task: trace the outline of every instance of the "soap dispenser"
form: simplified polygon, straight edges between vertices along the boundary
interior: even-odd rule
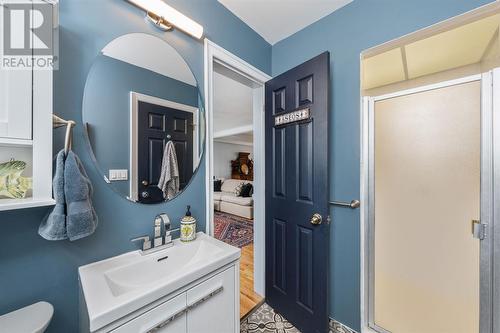
[[[196,220],[192,215],[190,211],[190,207],[188,204],[187,209],[185,216],[181,219],[181,225],[180,240],[183,242],[188,242],[192,241],[196,239]]]

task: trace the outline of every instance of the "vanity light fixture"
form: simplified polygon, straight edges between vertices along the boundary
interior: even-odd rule
[[[145,11],[147,19],[157,26],[159,28],[165,31],[171,30],[174,26],[188,34],[198,39],[200,39],[203,35],[203,26],[202,26],[188,17],[184,15],[161,0],[126,0]]]

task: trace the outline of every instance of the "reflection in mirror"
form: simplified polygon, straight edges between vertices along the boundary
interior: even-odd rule
[[[120,194],[132,201],[146,204],[159,203],[173,198],[186,188],[198,167],[204,146],[204,115],[202,101],[197,83],[194,76],[185,61],[175,49],[163,40],[147,34],[138,33],[121,36],[109,43],[97,57],[88,75],[83,100],[83,121],[86,126],[88,142],[96,164],[106,181]]]

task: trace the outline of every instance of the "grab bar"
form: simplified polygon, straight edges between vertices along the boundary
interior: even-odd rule
[[[330,201],[329,204],[332,205],[342,207],[347,207],[352,209],[356,209],[360,207],[360,201],[358,200],[353,200],[349,203],[348,202],[336,201]]]

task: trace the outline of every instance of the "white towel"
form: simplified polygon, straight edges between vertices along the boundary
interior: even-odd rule
[[[158,186],[163,193],[165,199],[168,200],[172,199],[179,191],[180,182],[179,177],[179,172],[175,148],[174,144],[170,140],[166,145],[164,149],[164,153],[162,161],[161,175],[158,184]]]

